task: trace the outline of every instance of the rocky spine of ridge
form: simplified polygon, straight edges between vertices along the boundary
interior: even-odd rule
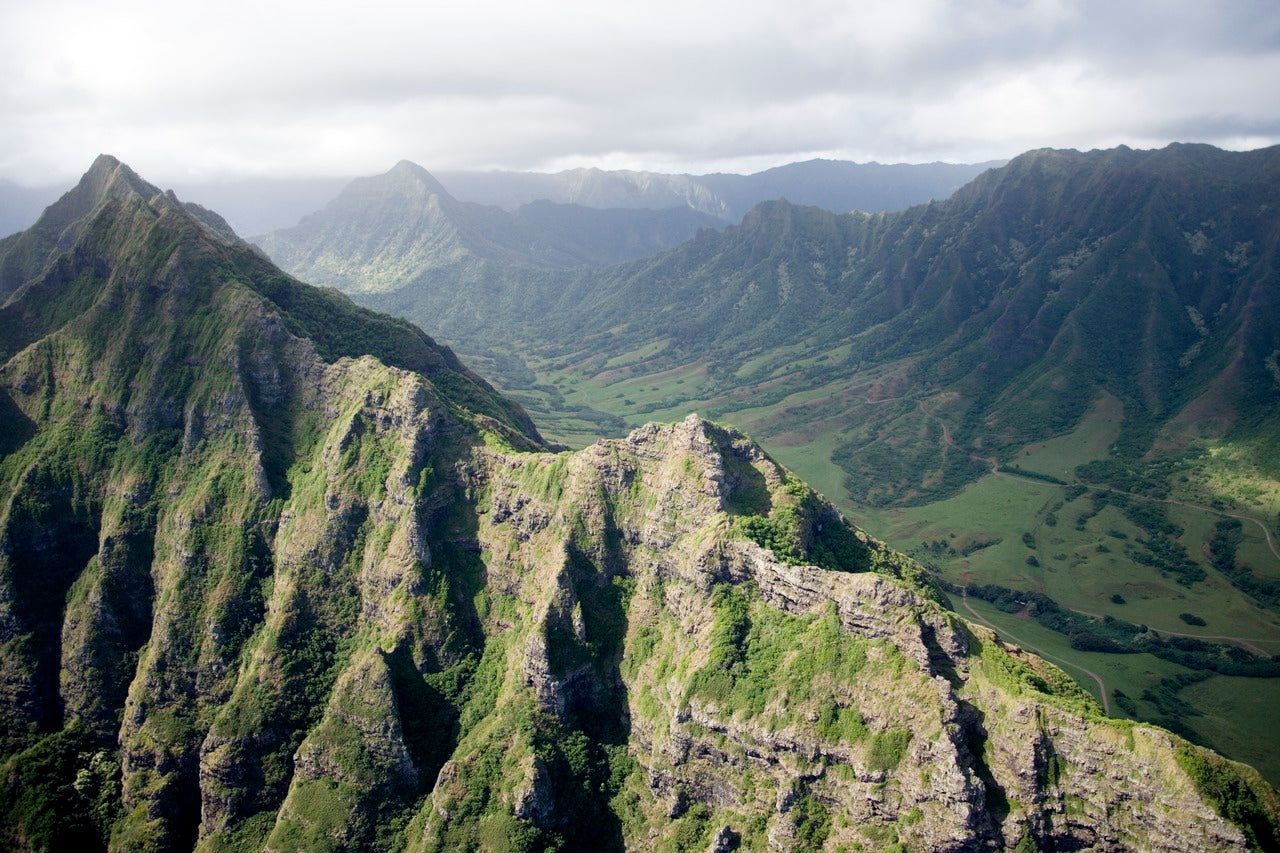
[[[245,247],[220,240],[184,207],[132,193],[91,204],[74,241],[9,301],[44,324],[0,365],[0,403],[10,424],[0,455],[0,836],[11,849],[220,850],[654,849],[814,849],[849,844],[947,850],[1083,847],[1170,850],[1237,849],[1275,834],[1276,794],[1255,775],[1157,729],[1109,720],[1064,674],[945,611],[913,563],[866,536],[740,434],[693,417],[570,453],[546,453],[512,408],[422,335],[281,276]],[[75,310],[43,314],[27,302],[57,296]],[[350,338],[320,337],[320,316]]]

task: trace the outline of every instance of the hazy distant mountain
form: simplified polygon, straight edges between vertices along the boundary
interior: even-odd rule
[[[544,199],[593,207],[664,207],[684,205],[735,223],[760,201],[784,198],[794,203],[819,206],[837,212],[899,210],[924,201],[944,198],[986,169],[1002,164],[998,162],[975,164],[862,164],[845,161],[813,160],[779,167],[749,175],[725,174],[692,175],[631,171],[610,171],[580,168],[557,173],[507,172],[440,172],[441,181],[459,198],[513,209],[532,200]]]
[[[28,232],[0,244],[0,266],[14,272],[43,257],[0,310],[0,842],[6,850],[290,850],[327,851],[832,849],[1009,850],[1237,850],[1275,847],[1280,806],[1259,774],[1156,727],[1113,720],[1060,670],[954,615],[918,565],[861,532],[741,434],[693,416],[573,453],[547,453],[525,415],[418,329],[286,276],[231,233],[219,216],[165,194],[106,156]]]
[[[794,204],[814,206],[841,213],[851,211],[878,212],[902,210],[919,203],[946,198],[985,170],[1003,165],[1004,160],[973,164],[887,164],[824,160],[812,160],[783,166],[750,175],[716,174],[701,176],[698,180],[713,191],[726,205],[729,218],[735,223],[760,202],[783,198]]]
[[[609,171],[592,168],[577,168],[556,173],[501,171],[455,171],[439,173],[441,179],[457,197],[478,203],[497,205],[509,210],[537,200],[576,204],[596,208],[659,208],[686,206],[725,220],[729,219],[728,208],[710,189],[702,185],[695,176],[624,170]]]
[[[206,181],[175,182],[174,190],[181,197],[218,211],[240,236],[254,235],[295,225],[305,216],[323,207],[350,181],[351,177],[317,178],[272,178],[265,177]]]
[[[354,292],[396,289],[406,281],[439,281],[446,287],[449,276],[499,275],[504,265],[542,270],[601,265],[654,254],[688,239],[702,228],[723,226],[719,220],[688,208],[598,210],[539,201],[508,212],[498,207],[459,201],[423,168],[404,160],[386,174],[352,181],[336,199],[292,228],[266,234],[256,240],[275,261],[299,276]]]

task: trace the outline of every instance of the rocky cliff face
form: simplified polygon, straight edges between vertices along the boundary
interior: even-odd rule
[[[955,617],[911,562],[864,535],[741,435],[692,417],[572,453],[547,453],[526,417],[419,332],[288,279],[224,231],[105,158],[85,179],[100,191],[23,244],[29,270],[2,308],[0,473],[0,835],[9,847],[137,850],[733,849],[1226,849],[1275,844],[1276,794],[1252,773],[1156,729],[1110,720],[1061,672]]]

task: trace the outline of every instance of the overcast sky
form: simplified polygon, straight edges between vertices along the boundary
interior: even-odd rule
[[[1156,147],[1178,139],[1249,149],[1280,142],[1280,4],[1274,0],[1120,0],[1113,2],[886,0],[677,0],[558,2],[519,0],[397,3],[139,0],[0,0],[0,177],[31,185],[70,181],[102,151],[114,154],[157,183],[253,176],[359,175],[382,172],[404,157],[433,170],[492,167],[551,170],[581,165],[673,171],[753,171],[814,156],[879,162],[984,161],[1039,147]]]

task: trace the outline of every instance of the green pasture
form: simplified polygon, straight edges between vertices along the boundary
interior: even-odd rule
[[[1262,679],[1216,676],[1205,681],[1183,688],[1178,695],[1198,711],[1200,715],[1187,718],[1186,723],[1210,745],[1227,756],[1254,766],[1275,786],[1280,787],[1280,739],[1274,736],[1280,702],[1280,679]]]
[[[1065,481],[1075,480],[1074,470],[1078,465],[1106,457],[1110,446],[1119,435],[1123,417],[1123,406],[1114,396],[1103,395],[1077,427],[1069,433],[1026,446],[1019,453],[1014,462],[1019,467],[1053,476]]]
[[[813,440],[790,445],[771,442],[768,446],[771,454],[794,471],[816,491],[839,506],[844,505],[844,472],[830,462],[831,454],[842,439],[838,433],[832,431],[821,434]]]
[[[861,526],[937,569],[944,578],[957,583],[990,583],[1045,593],[1069,608],[1123,619],[1166,631],[1207,637],[1236,636],[1269,653],[1280,653],[1280,612],[1260,606],[1235,588],[1209,563],[1205,553],[1215,525],[1228,510],[1198,509],[1165,502],[1159,504],[1184,531],[1178,540],[1190,557],[1205,569],[1206,579],[1189,585],[1178,584],[1178,577],[1132,559],[1149,535],[1113,504],[1096,509],[1092,492],[1004,473],[984,476],[951,498],[916,507],[874,509],[843,506]],[[1014,461],[1022,469],[1070,480],[1076,466],[1100,457],[1119,431],[1120,409],[1114,398],[1103,398],[1072,433],[1027,447]],[[1260,528],[1246,521],[1238,557],[1261,574],[1280,573],[1280,563],[1270,551]],[[801,457],[796,448],[778,448],[779,457],[809,478],[821,467],[812,456]],[[1206,626],[1187,625],[1179,616],[1186,611],[1206,620]],[[837,503],[848,496],[834,490]]]
[[[1192,558],[1204,566],[1207,578],[1189,586],[1127,556],[1145,534],[1112,505],[1093,515],[1089,493],[1068,501],[1066,487],[1003,475],[988,475],[952,498],[919,507],[864,511],[855,517],[860,525],[936,569],[946,579],[956,583],[987,583],[1042,592],[1069,608],[1148,625],[1153,629],[1208,637],[1228,635],[1246,639],[1270,653],[1280,653],[1280,614],[1255,604],[1209,565],[1202,553],[1217,517],[1180,507],[1171,507],[1170,517],[1186,529],[1181,540]],[[1188,625],[1178,617],[1186,611],[1202,618],[1208,623],[1202,627]],[[1077,519],[1089,515],[1081,527]],[[929,547],[944,542],[946,548]]]

